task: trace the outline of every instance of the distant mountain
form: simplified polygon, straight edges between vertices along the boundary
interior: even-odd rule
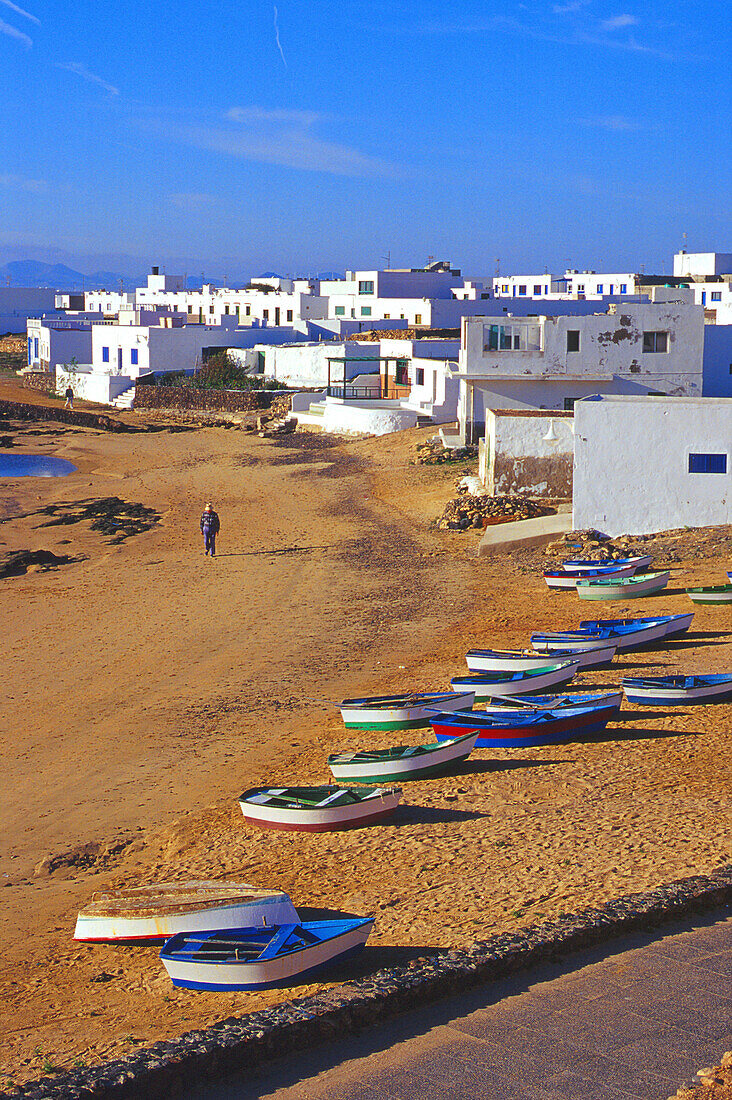
[[[119,290],[121,283],[124,290],[133,290],[136,286],[145,284],[145,278],[131,278],[116,272],[100,271],[85,274],[63,264],[49,264],[38,261],[11,261],[0,268],[0,285],[51,288],[66,292],[97,289]]]

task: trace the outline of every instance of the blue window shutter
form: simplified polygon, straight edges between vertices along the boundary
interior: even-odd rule
[[[102,361],[108,364],[109,360],[109,347],[103,345],[102,350]]]
[[[131,365],[138,365],[138,351],[135,347],[135,349],[131,349]]]
[[[713,454],[689,453],[689,473],[711,473],[726,474],[727,470],[727,453]]]

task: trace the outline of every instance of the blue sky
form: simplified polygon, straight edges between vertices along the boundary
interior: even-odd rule
[[[47,0],[0,0],[0,259],[33,258],[138,272],[155,262],[194,273],[300,272],[374,266],[417,266],[430,255],[449,258],[471,275],[532,269],[582,268],[667,270],[677,249],[732,251],[731,78],[732,6],[728,0],[556,0],[452,0],[283,0],[129,1],[124,6],[80,0],[66,6]]]

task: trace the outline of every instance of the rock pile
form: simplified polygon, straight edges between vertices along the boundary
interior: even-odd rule
[[[465,530],[471,528],[482,529],[492,524],[533,518],[551,513],[553,509],[547,505],[519,497],[494,497],[465,494],[448,502],[442,515],[437,524],[439,530]]]
[[[696,1075],[695,1082],[689,1086],[682,1086],[670,1100],[732,1100],[732,1051],[724,1053],[719,1065],[700,1069]]]
[[[285,418],[278,420],[271,419],[264,416],[259,416],[257,424],[259,436],[263,438],[273,438],[279,436],[293,433],[297,426],[297,418]]]
[[[545,549],[546,555],[567,558],[609,558],[616,559],[637,556],[644,553],[643,549],[636,544],[645,540],[640,536],[624,535],[613,540],[597,531],[591,529],[583,531],[567,533],[548,545]]]
[[[476,458],[478,453],[477,446],[467,446],[462,448],[452,449],[446,448],[438,436],[417,445],[416,450],[417,454],[414,460],[414,465],[432,465],[443,464],[447,462]]]

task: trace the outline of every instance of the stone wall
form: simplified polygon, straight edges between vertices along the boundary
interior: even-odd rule
[[[284,416],[290,411],[291,395],[273,390],[216,390],[200,389],[190,386],[159,386],[144,384],[136,387],[134,403],[135,410],[148,410],[169,411],[178,414],[187,412],[202,413],[230,413],[269,410],[275,415]]]
[[[24,387],[47,393],[54,393],[56,384],[55,374],[51,372],[39,371],[35,371],[31,373],[25,373],[21,378],[21,382]]]
[[[108,416],[74,410],[69,410],[59,406],[41,406],[5,400],[0,400],[0,421],[11,419],[25,421],[55,421],[78,426],[94,428],[115,432],[123,432],[136,430]]]

